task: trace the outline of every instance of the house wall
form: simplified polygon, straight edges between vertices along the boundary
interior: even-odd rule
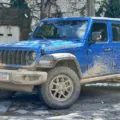
[[[3,32],[1,31],[6,29],[6,31],[8,26],[11,30],[11,32],[14,31],[12,32],[16,32],[17,35],[18,33],[19,30],[20,32],[20,34],[16,36],[19,36],[19,39],[20,40],[26,40],[28,39],[28,35],[30,32],[31,23],[30,10],[28,9],[22,9],[22,10],[14,8],[0,8],[0,26],[6,26],[5,27],[5,28],[3,27],[0,29],[0,32]],[[15,35],[13,35],[13,39],[16,38],[18,38],[18,37],[15,37]],[[18,31],[16,31],[17,29]]]
[[[3,43],[7,44],[5,43],[10,43],[19,41],[20,37],[20,27],[16,26],[6,26],[8,25],[4,26],[6,25],[2,26],[4,25],[0,26],[0,44],[5,44]]]

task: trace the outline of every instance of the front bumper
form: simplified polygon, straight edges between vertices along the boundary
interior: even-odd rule
[[[25,69],[21,70],[10,70],[0,69],[0,82],[5,83],[11,83],[19,85],[39,85],[43,83],[47,80],[47,72],[37,71],[33,71],[23,70]]]

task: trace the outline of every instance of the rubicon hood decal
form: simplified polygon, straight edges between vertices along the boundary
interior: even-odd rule
[[[54,46],[56,47],[52,46],[47,48],[47,50],[51,50],[49,51],[54,50],[67,49],[72,48],[76,48],[82,46],[82,44],[80,42],[79,44],[75,44],[64,46]]]

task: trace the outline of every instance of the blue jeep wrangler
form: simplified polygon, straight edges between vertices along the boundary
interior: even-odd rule
[[[120,68],[120,61],[119,63],[120,56],[119,51],[120,53],[120,20],[118,19],[107,18],[87,17],[82,17],[76,18],[54,18],[46,19],[42,20],[31,35],[29,41],[24,41],[15,43],[5,44],[0,45],[0,87],[1,89],[0,94],[0,98],[5,98],[10,97],[15,93],[12,91],[22,91],[31,92],[35,90],[38,94],[44,101],[49,107],[57,109],[67,108],[71,106],[76,101],[80,94],[81,84],[84,84],[94,82],[120,78],[119,74]]]

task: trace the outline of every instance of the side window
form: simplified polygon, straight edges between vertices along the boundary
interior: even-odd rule
[[[96,42],[107,42],[108,40],[108,35],[107,28],[107,24],[105,23],[93,23],[91,34],[92,37],[92,33],[95,32],[100,32],[101,34],[101,38]]]
[[[120,42],[120,24],[112,24],[112,31],[113,41],[118,42]]]

